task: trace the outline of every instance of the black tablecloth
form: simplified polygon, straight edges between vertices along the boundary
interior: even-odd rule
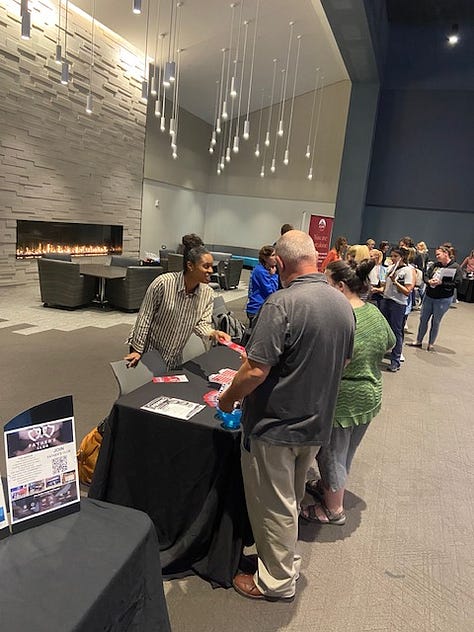
[[[94,500],[82,499],[81,511],[9,537],[0,542],[0,621],[2,631],[23,632],[31,630],[35,632],[88,632],[100,630],[153,632],[170,631],[170,627],[159,566],[156,562],[158,544],[153,524],[144,513]]]
[[[457,293],[459,300],[471,303],[474,302],[474,279],[464,278],[461,284]]]
[[[110,415],[89,496],[143,510],[150,516],[155,525],[161,550],[161,563],[164,576],[173,577],[193,572],[217,585],[229,587],[237,569],[243,544],[250,544],[252,539],[246,510],[240,466],[240,432],[224,430],[215,418],[215,409],[207,407],[187,422],[141,410],[141,406],[161,394],[201,403],[203,394],[209,391],[208,374],[225,367],[238,368],[240,362],[238,354],[226,348],[218,347],[188,363],[183,371],[189,378],[189,383],[147,384],[119,399],[115,404]]]

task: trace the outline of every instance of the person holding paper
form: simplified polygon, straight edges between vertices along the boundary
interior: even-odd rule
[[[160,275],[150,284],[143,301],[134,327],[128,339],[131,349],[130,353],[124,357],[130,367],[136,366],[144,352],[154,348],[160,353],[168,369],[173,369],[182,364],[182,350],[193,332],[204,340],[209,339],[217,342],[230,340],[230,335],[212,328],[212,316],[214,292],[208,285],[213,271],[213,257],[202,244],[202,240],[195,235],[184,235],[183,240],[183,272],[173,272]]]
[[[283,235],[276,244],[276,258],[283,289],[270,295],[261,308],[246,349],[247,355],[228,389],[219,396],[219,408],[225,412],[231,412],[236,401],[242,401],[242,433],[241,462],[247,506],[258,555],[258,568],[255,574],[238,573],[233,582],[236,592],[247,598],[274,601],[293,599],[302,559],[296,551],[300,505],[304,496],[306,475],[320,446],[329,442],[338,389],[345,363],[352,355],[355,321],[350,303],[341,293],[330,287],[325,276],[317,271],[317,257],[311,236],[301,231],[293,230]]]
[[[455,289],[462,283],[462,272],[459,264],[453,260],[450,248],[444,245],[437,247],[435,254],[437,261],[427,267],[424,278],[426,285],[426,290],[421,309],[419,326],[415,342],[409,343],[410,347],[422,348],[422,343],[428,329],[428,325],[431,319],[427,350],[431,351],[439,333],[440,323],[452,303]]]
[[[387,320],[396,338],[396,343],[391,352],[390,357],[391,362],[387,369],[390,372],[397,372],[400,368],[403,339],[403,331],[405,319],[405,314],[410,295],[415,285],[415,272],[413,267],[408,265],[408,259],[409,251],[402,247],[392,248],[390,255],[393,264],[388,268],[384,286],[383,297],[380,307],[383,314]]]

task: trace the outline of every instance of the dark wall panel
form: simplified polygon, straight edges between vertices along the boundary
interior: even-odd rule
[[[416,241],[424,240],[430,249],[432,255],[436,246],[449,240],[456,246],[460,262],[474,247],[474,214],[461,212],[443,212],[410,208],[403,208],[367,206],[365,211],[362,235],[363,243],[369,237],[375,239],[378,244],[383,238],[395,245],[403,235],[409,235]]]
[[[442,210],[474,211],[474,179],[472,175],[474,160],[474,91],[432,91],[382,90],[367,197],[367,205],[390,206]]]

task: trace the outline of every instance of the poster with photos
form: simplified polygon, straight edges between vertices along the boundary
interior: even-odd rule
[[[78,510],[80,501],[80,492],[77,465],[74,420],[72,412],[72,398],[67,397],[48,402],[23,413],[6,425],[4,433],[11,529],[15,532]],[[60,413],[69,413],[63,417]]]

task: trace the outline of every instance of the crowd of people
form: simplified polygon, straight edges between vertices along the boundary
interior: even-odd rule
[[[250,277],[247,307],[250,333],[241,365],[230,386],[220,394],[218,405],[222,412],[231,412],[237,404],[242,408],[241,464],[247,507],[257,551],[257,572],[236,574],[233,584],[236,591],[247,598],[274,601],[292,601],[302,561],[297,551],[298,518],[321,524],[343,525],[346,521],[344,495],[352,460],[373,418],[380,412],[382,398],[382,358],[389,353],[388,372],[400,370],[405,323],[408,313],[421,300],[420,323],[414,347],[421,347],[429,326],[428,350],[433,350],[442,318],[453,301],[464,270],[470,275],[474,270],[474,251],[458,266],[452,244],[446,243],[435,248],[435,261],[430,261],[427,245],[405,236],[394,246],[383,240],[376,249],[374,240],[349,246],[345,237],[338,237],[318,272],[318,255],[310,235],[284,224],[278,242],[260,248],[259,261]],[[182,350],[192,332],[216,342],[228,340],[228,335],[211,327],[213,294],[209,286],[213,258],[197,235],[183,236],[183,272],[159,275],[148,289],[129,340],[130,351],[125,360],[133,368],[147,349],[157,349],[170,370],[180,365]],[[309,469],[317,462],[321,478],[307,480]],[[301,507],[306,490],[314,497],[314,503]]]

